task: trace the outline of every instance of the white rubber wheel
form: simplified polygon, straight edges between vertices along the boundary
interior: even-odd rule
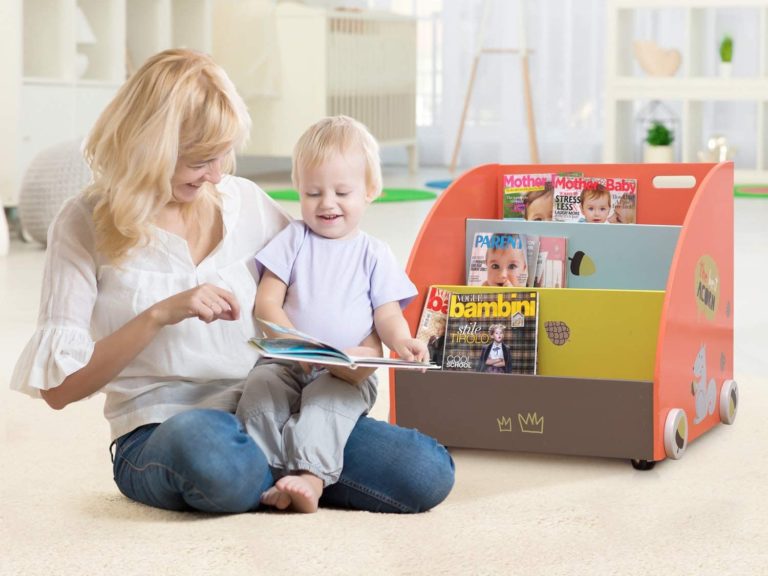
[[[725,424],[733,424],[738,411],[739,401],[739,392],[736,380],[726,380],[721,389],[719,407],[719,413],[721,422]]]
[[[667,416],[664,428],[664,446],[667,457],[676,460],[682,458],[688,443],[688,424],[687,417],[684,410],[680,409],[671,409]]]

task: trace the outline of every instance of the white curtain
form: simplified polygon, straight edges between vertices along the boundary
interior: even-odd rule
[[[485,0],[463,0],[458,2],[446,1],[443,6],[444,42],[444,91],[439,125],[434,127],[442,141],[440,150],[423,150],[424,162],[449,163],[454,147],[473,61],[480,41],[487,48],[518,48],[522,42],[521,29],[531,54],[529,58],[534,114],[540,161],[549,163],[599,161],[601,135],[600,103],[602,87],[604,2],[597,0],[489,0],[489,15],[484,35],[478,33]],[[530,162],[521,61],[518,54],[490,53],[481,56],[473,88],[459,156],[459,166],[465,167],[487,162],[524,163]]]

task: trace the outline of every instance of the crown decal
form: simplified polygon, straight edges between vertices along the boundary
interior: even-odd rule
[[[497,419],[498,426],[499,428],[499,432],[512,432],[512,421],[511,417],[502,417]]]
[[[525,433],[544,434],[544,416],[539,417],[535,411],[533,414],[529,413],[524,417],[522,414],[518,413],[518,421],[520,426],[521,432]]]

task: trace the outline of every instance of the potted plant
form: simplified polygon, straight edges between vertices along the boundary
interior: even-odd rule
[[[645,140],[644,155],[644,161],[648,163],[666,163],[674,161],[674,156],[672,143],[674,139],[674,135],[671,129],[663,123],[659,121],[653,121],[647,131]]]
[[[720,72],[722,77],[730,77],[732,65],[733,47],[733,38],[729,35],[723,37],[719,48],[720,62]]]

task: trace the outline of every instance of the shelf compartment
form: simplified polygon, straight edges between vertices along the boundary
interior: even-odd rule
[[[611,290],[664,290],[667,282],[669,268],[680,233],[680,226],[660,225],[611,225],[565,222],[544,222],[517,220],[467,219],[466,238],[474,238],[476,233],[508,233],[515,232],[532,235],[560,237],[568,237],[567,287]],[[578,274],[578,270],[573,270],[569,263],[578,251],[589,257],[594,266],[594,271],[587,275]],[[472,246],[467,246],[464,253],[467,273]],[[670,190],[669,196],[676,194],[676,190]]]
[[[578,378],[602,378],[628,380],[652,380],[656,361],[656,343],[664,297],[664,291],[628,290],[599,290],[538,288],[534,289],[441,285],[440,287],[454,293],[472,293],[481,292],[502,293],[514,291],[537,292],[539,304],[537,374],[548,376],[564,376]],[[567,341],[559,343],[548,337],[548,333],[558,327],[567,327],[568,334]]]
[[[125,49],[126,43],[125,0],[78,0],[77,6],[81,9],[89,24],[95,40],[91,43],[77,43],[77,54],[78,62],[82,60],[85,67],[80,76],[79,80],[121,83],[125,78]]]
[[[523,376],[436,371],[424,372],[400,371],[396,390],[397,420],[399,425],[416,428],[450,447],[458,447],[653,460],[653,382]]]
[[[198,50],[205,52],[210,52],[212,43],[212,13],[213,9],[211,0],[173,0],[171,8],[173,26],[172,27],[172,42],[175,47],[183,47]]]
[[[169,0],[129,0],[126,5],[126,24],[127,66],[129,74],[141,67],[145,60],[154,54],[172,46],[172,8]]]
[[[690,161],[699,161],[699,151],[707,151],[710,137],[718,135],[725,137],[733,152],[733,159],[736,169],[748,171],[756,171],[760,164],[760,141],[758,137],[760,122],[760,109],[763,103],[755,102],[741,102],[714,100],[690,101],[687,105],[689,112],[689,117],[686,123],[685,146],[683,158]]]
[[[74,80],[74,48],[76,40],[75,29],[75,3],[58,0],[25,0],[23,7],[23,76],[41,79],[68,81]]]

